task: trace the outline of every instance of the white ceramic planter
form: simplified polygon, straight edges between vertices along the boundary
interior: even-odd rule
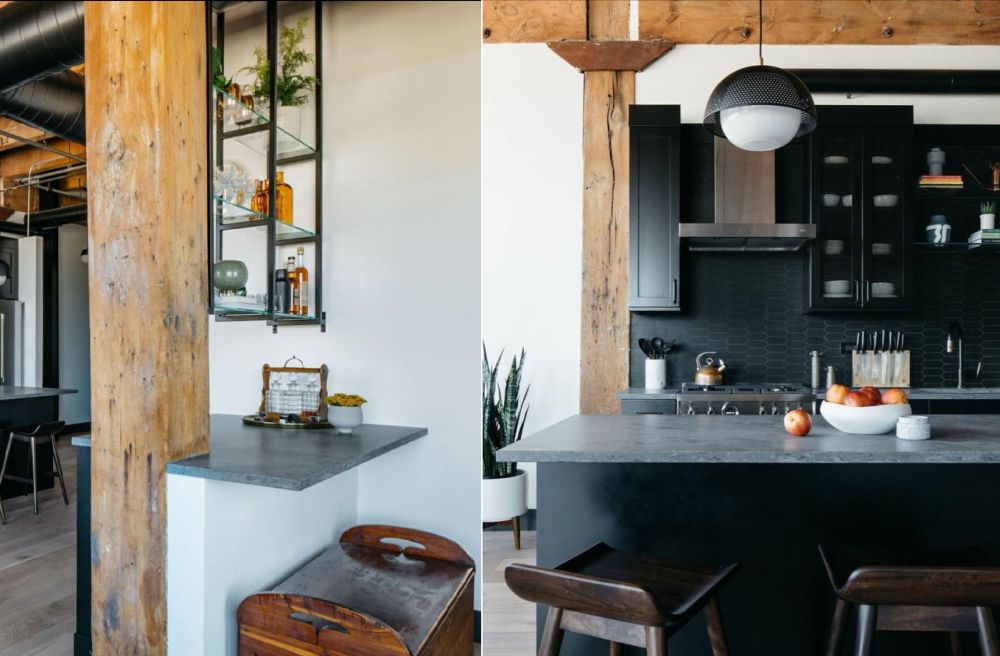
[[[510,477],[497,479],[482,479],[482,522],[499,522],[509,520],[527,512],[526,501],[527,497],[526,472],[518,469],[516,474]]]
[[[363,421],[362,407],[329,406],[328,411],[328,421],[342,434],[351,434],[354,428],[361,425]]]
[[[284,130],[296,138],[300,138],[301,133],[302,111],[302,106],[278,106],[278,125]]]
[[[983,230],[988,230],[995,229],[995,214],[980,214],[980,228]]]

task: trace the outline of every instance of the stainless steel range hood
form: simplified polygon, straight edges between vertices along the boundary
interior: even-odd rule
[[[678,234],[692,251],[786,252],[798,250],[816,235],[816,226],[809,223],[776,223],[775,205],[775,169],[774,152],[752,152],[738,149],[726,140],[717,138],[715,142],[715,223],[680,223]]]

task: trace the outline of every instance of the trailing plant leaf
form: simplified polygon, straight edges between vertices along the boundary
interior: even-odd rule
[[[521,439],[528,408],[525,402],[528,390],[527,388],[522,395],[520,387],[523,375],[525,352],[522,348],[520,357],[514,356],[503,384],[499,385],[499,370],[503,352],[498,357],[492,367],[484,344],[483,347],[483,478],[503,478],[515,475],[517,470],[516,463],[497,462],[496,455],[497,451]]]

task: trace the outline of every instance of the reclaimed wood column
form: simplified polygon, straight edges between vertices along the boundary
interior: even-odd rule
[[[166,536],[166,463],[174,459],[208,451],[208,391],[206,238],[207,190],[205,7],[202,2],[86,2],[87,120],[92,388],[92,498],[93,650],[95,654],[166,654],[165,554]]]
[[[628,268],[628,107],[635,101],[635,71],[593,70],[584,72],[584,135],[583,264],[581,338],[581,370],[580,413],[614,414],[620,407],[613,394],[628,385],[629,322],[627,274]],[[621,0],[589,0],[587,8],[587,38],[592,41],[625,40],[629,37],[629,2]]]

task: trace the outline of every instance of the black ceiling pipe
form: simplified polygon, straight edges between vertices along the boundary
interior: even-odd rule
[[[797,76],[812,93],[888,93],[911,94],[1000,94],[1000,71],[986,70],[916,70],[838,69],[791,69],[790,72]]]
[[[4,116],[78,143],[85,142],[85,99],[83,77],[66,69],[84,62],[84,3],[79,1],[58,1],[54,2],[14,2],[0,9],[0,115]]]
[[[0,114],[77,143],[85,144],[85,102],[84,81],[82,76],[68,70],[35,80],[0,93]]]
[[[0,10],[0,90],[6,90],[29,81],[76,66],[84,62],[84,3],[80,1],[58,1],[54,2],[12,2]]]
[[[81,222],[87,219],[87,204],[69,206],[32,212],[30,222],[30,234],[36,234],[40,231],[57,228],[64,225]],[[5,221],[0,221],[0,232],[8,232],[23,235],[29,234],[27,222],[23,223],[16,223]]]

